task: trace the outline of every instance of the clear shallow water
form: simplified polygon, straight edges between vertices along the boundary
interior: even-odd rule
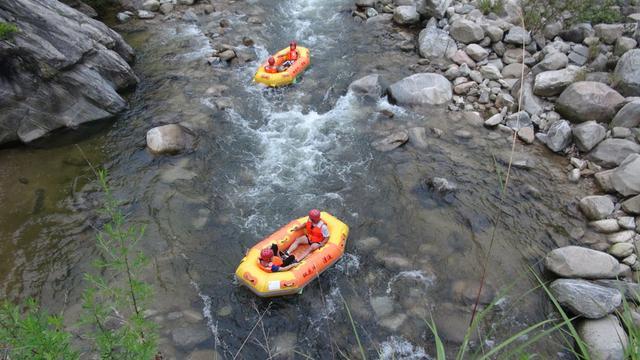
[[[418,57],[395,49],[403,37],[352,21],[349,1],[283,1],[274,7],[269,1],[239,1],[192,24],[173,20],[134,25],[120,29],[139,54],[135,68],[142,81],[131,98],[130,110],[117,119],[110,130],[80,144],[91,161],[109,169],[114,190],[125,200],[130,218],[149,226],[143,245],[154,260],[147,277],[157,285],[156,320],[162,324],[162,348],[168,356],[182,358],[195,349],[215,348],[222,357],[233,358],[264,310],[265,334],[256,331],[240,353],[243,358],[263,358],[278,351],[293,357],[292,349],[315,358],[334,358],[338,349],[357,358],[356,342],[343,304],[348,304],[364,344],[372,357],[421,359],[435,353],[424,319],[428,313],[443,314],[443,331],[454,332],[469,320],[469,296],[463,293],[477,283],[497,211],[501,211],[489,275],[490,287],[514,286],[493,318],[488,340],[498,339],[545,315],[538,294],[514,301],[534,284],[527,277],[527,265],[534,265],[548,249],[571,242],[569,232],[579,223],[568,204],[582,191],[564,180],[564,161],[539,147],[516,149],[536,161],[531,170],[514,169],[505,202],[500,203],[499,185],[492,156],[505,157],[511,145],[504,135],[495,136],[461,114],[416,113],[392,106],[383,99],[376,104],[364,103],[347,92],[349,82],[376,71],[393,81],[412,73]],[[0,272],[3,295],[16,300],[33,294],[54,309],[76,302],[87,260],[96,253],[92,238],[97,198],[89,169],[74,145],[44,150],[18,149],[0,151],[0,201],[7,206],[0,215],[1,255],[7,268]],[[258,299],[234,281],[233,271],[249,246],[312,207],[324,208],[351,225],[346,257],[306,288],[302,296],[270,300]],[[293,37],[312,50],[312,66],[297,86],[269,91],[250,83],[255,68],[268,54],[285,46]],[[198,133],[198,146],[194,152],[171,157],[153,157],[144,149],[144,133],[155,125],[179,122]],[[375,151],[369,144],[391,131],[417,126],[444,130],[441,138],[429,134],[426,150],[410,144],[387,154]],[[257,43],[257,60],[233,66],[206,64],[206,59],[218,43],[240,44],[245,35]],[[192,325],[211,334],[207,340],[186,346],[174,346],[171,341],[174,329]],[[458,191],[447,196],[435,195],[423,182],[436,175],[457,183]],[[196,326],[164,315],[189,308],[206,317]],[[210,42],[205,33],[220,32],[216,24],[225,17],[232,25]],[[381,244],[372,250],[362,245],[367,237],[376,237]],[[453,135],[457,129],[469,130],[474,137],[465,140]],[[261,17],[263,25],[245,23],[249,16]],[[222,111],[215,105],[223,100],[231,105]],[[541,191],[539,196],[531,196],[531,184]],[[380,112],[383,108],[394,113],[392,119]],[[30,186],[20,183],[20,177],[28,177]]]

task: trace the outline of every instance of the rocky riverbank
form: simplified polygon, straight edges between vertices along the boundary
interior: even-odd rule
[[[630,14],[624,23],[608,24],[581,23],[567,26],[561,21],[549,24],[539,33],[531,33],[523,28],[516,2],[507,2],[501,14],[483,14],[474,2],[442,0],[416,1],[373,1],[358,0],[353,14],[365,23],[387,21],[402,26],[424,27],[415,38],[416,50],[433,71],[413,75],[389,86],[388,93],[390,99],[403,106],[448,106],[449,111],[478,111],[486,115],[485,127],[516,137],[521,144],[528,145],[538,142],[568,160],[567,175],[571,182],[595,180],[594,192],[608,194],[586,196],[578,204],[589,224],[574,237],[579,244],[593,249],[572,246],[554,250],[546,256],[545,268],[562,278],[551,283],[551,289],[562,305],[581,319],[577,329],[596,358],[622,358],[628,338],[614,313],[622,316],[621,293],[632,303],[640,301],[637,282],[640,266],[637,255],[640,238],[640,116],[640,50],[636,48],[640,37],[639,13]],[[417,131],[394,133],[373,146],[386,151],[421,138]],[[374,75],[353,83],[352,88],[364,94],[379,94],[384,82]],[[632,317],[635,323],[640,316],[633,310]],[[637,9],[622,9],[626,14]]]
[[[102,23],[58,1],[30,0],[9,0],[0,2],[0,22],[14,24],[18,31],[0,42],[0,57],[2,61],[0,79],[0,144],[21,142],[28,143],[46,136],[54,131],[64,128],[75,128],[84,123],[113,117],[127,107],[127,101],[118,93],[136,85],[138,81],[129,64],[134,58],[133,50],[119,35]]]

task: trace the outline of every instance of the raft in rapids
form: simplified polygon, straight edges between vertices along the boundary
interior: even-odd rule
[[[349,230],[347,225],[329,213],[321,212],[321,219],[328,227],[330,234],[329,239],[325,245],[311,253],[296,266],[286,271],[269,272],[260,266],[259,259],[261,250],[276,243],[280,250],[286,249],[299,237],[304,235],[304,228],[296,231],[291,231],[294,226],[305,224],[308,218],[305,216],[292,221],[258,243],[248,250],[247,254],[241,261],[235,273],[237,279],[257,295],[263,297],[270,297],[300,293],[306,285],[337,261],[344,253]],[[293,254],[297,257],[310,245],[300,245]]]
[[[263,63],[258,69],[254,77],[254,81],[272,87],[279,87],[292,84],[301,73],[305,71],[310,64],[310,52],[308,48],[297,46],[298,58],[293,64],[283,71],[276,73],[267,73],[264,66],[268,66],[268,62]],[[281,50],[274,55],[275,63],[275,67],[280,67],[286,60],[289,49],[288,47]]]

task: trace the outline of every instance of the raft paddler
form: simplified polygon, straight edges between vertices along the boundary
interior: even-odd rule
[[[287,251],[287,253],[293,253],[300,244],[308,244],[309,246],[299,258],[297,261],[301,261],[312,252],[326,244],[329,239],[330,235],[329,229],[322,219],[320,211],[316,209],[313,209],[309,211],[307,222],[296,226],[291,229],[293,231],[297,231],[304,228],[305,230],[305,235],[300,237],[294,241]]]
[[[286,54],[280,55],[280,57],[286,57],[286,61],[282,64],[282,68],[285,69],[291,66],[294,62],[298,60],[299,55],[297,51],[297,44],[295,41],[291,41],[290,46],[289,52]]]
[[[275,64],[275,60],[273,56],[270,56],[268,59],[268,66],[267,64],[264,68],[266,73],[278,73],[279,71],[278,67]]]

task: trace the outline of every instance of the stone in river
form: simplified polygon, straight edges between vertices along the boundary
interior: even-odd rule
[[[620,264],[614,257],[606,253],[594,250],[576,246],[567,246],[550,251],[545,258],[545,267],[550,271],[562,277],[573,278],[581,278],[598,279],[615,278],[618,274],[620,270]]]
[[[601,318],[613,312],[622,302],[622,296],[620,291],[613,289],[597,285],[585,280],[579,279],[559,279],[552,282],[549,288],[558,302],[564,307],[568,308],[573,314],[583,316],[590,319],[596,319]]]
[[[609,315],[601,319],[593,320],[583,320],[577,325],[576,329],[580,338],[584,341],[592,359],[623,360],[625,357],[625,349],[628,343],[628,337],[616,316]]]

